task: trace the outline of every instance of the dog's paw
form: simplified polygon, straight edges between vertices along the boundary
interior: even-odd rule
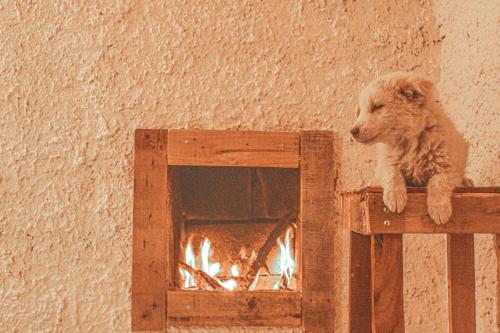
[[[452,214],[452,207],[450,198],[447,197],[443,198],[437,198],[432,196],[428,196],[427,200],[428,212],[429,215],[435,223],[440,225],[444,224],[448,222]]]
[[[388,211],[400,213],[404,210],[407,202],[407,191],[405,187],[400,187],[396,188],[385,189],[384,187],[383,199],[385,206],[390,210]]]

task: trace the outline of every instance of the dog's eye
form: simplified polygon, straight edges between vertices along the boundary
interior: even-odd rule
[[[380,103],[375,103],[374,105],[373,103],[372,110],[373,111],[375,111],[380,109],[384,107],[384,104]]]

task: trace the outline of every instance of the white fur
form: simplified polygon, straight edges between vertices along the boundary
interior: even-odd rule
[[[427,202],[429,215],[438,224],[444,224],[449,220],[452,214],[451,195],[454,188],[462,183],[466,165],[468,146],[462,135],[458,132],[449,118],[444,112],[437,96],[434,85],[431,81],[411,73],[396,72],[378,78],[368,84],[359,95],[358,117],[352,131],[356,140],[366,144],[377,144],[378,156],[378,175],[384,189],[384,203],[390,211],[401,213],[407,204],[407,186],[427,186],[428,197]]]

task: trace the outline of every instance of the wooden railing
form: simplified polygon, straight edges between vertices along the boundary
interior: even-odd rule
[[[350,251],[349,318],[349,332],[372,333],[405,332],[403,300],[403,244],[402,235],[406,233],[426,234],[431,233],[442,233],[447,234],[449,333],[476,332],[475,311],[474,237],[476,233],[497,234],[497,240],[500,233],[500,187],[489,188],[457,188],[452,198],[453,216],[446,225],[435,225],[427,214],[426,197],[425,188],[408,188],[408,203],[403,213],[399,214],[388,212],[382,201],[382,188],[370,188],[342,194],[342,218],[344,228],[350,229],[351,239]]]

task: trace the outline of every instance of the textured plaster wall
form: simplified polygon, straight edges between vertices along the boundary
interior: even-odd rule
[[[360,1],[247,1],[226,3],[217,1],[116,1],[0,2],[0,300],[0,332],[127,332],[130,328],[130,315],[133,131],[137,127],[278,130],[324,129],[336,131],[340,189],[376,184],[373,174],[374,157],[371,151],[348,140],[355,94],[369,78],[392,69],[419,70],[438,80],[444,100],[459,127],[473,144],[470,173],[478,185],[498,184],[498,109],[498,91],[494,66],[498,67],[494,41],[499,12],[493,2],[475,2],[469,5],[448,1]],[[428,236],[408,243],[405,250],[407,325],[409,332],[446,332],[446,296],[443,237]],[[481,332],[495,331],[495,260],[490,237],[478,239],[478,316]],[[337,332],[347,332],[347,234],[339,229],[334,250],[337,261]],[[178,329],[171,332],[289,332],[285,329]]]
[[[500,31],[500,5],[492,1],[459,1],[445,0],[436,3],[435,12],[438,22],[441,26],[441,34],[447,35],[443,41],[442,52],[440,56],[441,74],[439,85],[443,102],[449,114],[470,143],[468,174],[478,186],[491,186],[500,184],[500,110],[498,106],[500,99],[500,55],[498,47],[498,38]],[[497,282],[495,278],[497,261],[494,252],[494,238],[489,235],[480,235],[475,238],[476,256],[476,280],[477,332],[499,332],[499,324],[496,317],[498,302],[495,291]]]

